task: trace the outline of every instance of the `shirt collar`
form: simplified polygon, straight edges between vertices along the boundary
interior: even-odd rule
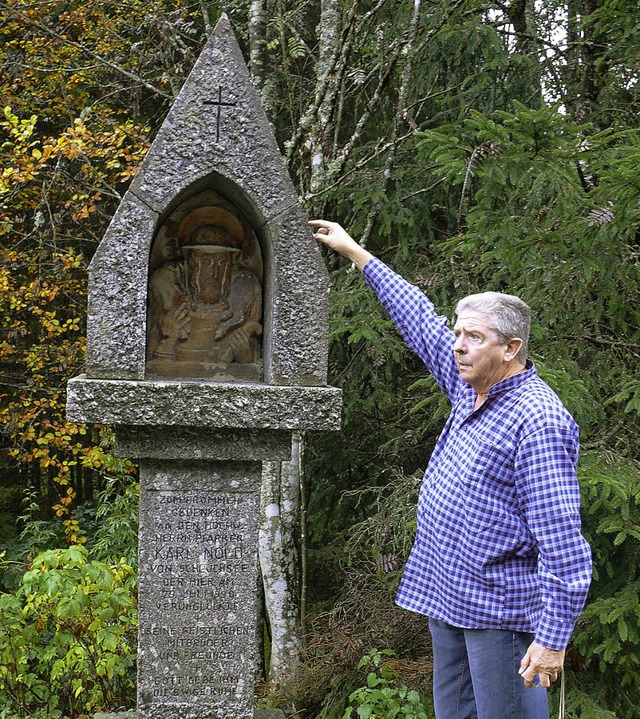
[[[533,377],[538,375],[534,364],[531,360],[527,359],[525,368],[522,372],[502,380],[491,387],[487,395],[487,400],[506,393],[512,390],[520,387],[527,382]],[[468,399],[473,398],[475,403],[476,391],[469,385],[463,382],[464,393]]]

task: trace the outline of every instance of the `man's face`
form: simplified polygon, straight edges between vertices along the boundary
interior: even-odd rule
[[[456,338],[453,349],[462,380],[468,383],[479,393],[486,393],[492,385],[502,380],[506,375],[508,368],[506,357],[508,350],[508,346],[499,343],[498,337],[492,326],[492,320],[490,316],[484,313],[469,309],[464,309],[458,317],[454,326],[454,334]]]

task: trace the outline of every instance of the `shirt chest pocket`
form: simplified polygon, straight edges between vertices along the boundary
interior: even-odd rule
[[[502,441],[500,443],[485,439],[478,439],[469,446],[467,460],[464,464],[465,470],[462,477],[462,481],[471,488],[475,488],[481,492],[492,493],[513,485],[513,472],[516,446],[514,442]]]
[[[465,520],[466,530],[474,536],[489,530],[489,535],[495,535],[509,542],[513,541],[514,525],[514,508],[517,504],[513,475],[514,458],[516,446],[514,442],[495,442],[485,439],[478,439],[468,447],[468,454],[460,488],[465,508]]]

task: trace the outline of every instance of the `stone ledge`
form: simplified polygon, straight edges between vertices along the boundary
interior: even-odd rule
[[[285,386],[248,383],[220,383],[189,380],[122,380],[90,379],[83,375],[68,381],[67,415],[68,421],[137,426],[168,426],[284,430],[339,430],[341,425],[342,392],[338,388],[326,386]]]
[[[118,425],[115,429],[115,456],[139,459],[155,458],[159,459],[235,461],[240,460],[265,461],[287,461],[291,459],[291,431],[284,430],[187,427],[139,426]]]

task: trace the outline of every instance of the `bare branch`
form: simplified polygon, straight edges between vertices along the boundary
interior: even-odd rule
[[[157,95],[166,99],[174,99],[169,94],[157,87],[138,75],[97,54],[80,44],[61,35],[45,25],[34,20],[24,13],[11,6],[3,2],[0,6],[10,14],[36,28],[42,32],[58,40],[64,44],[77,49],[84,54],[94,59],[103,66],[108,67],[125,76],[141,84],[147,89]]]

